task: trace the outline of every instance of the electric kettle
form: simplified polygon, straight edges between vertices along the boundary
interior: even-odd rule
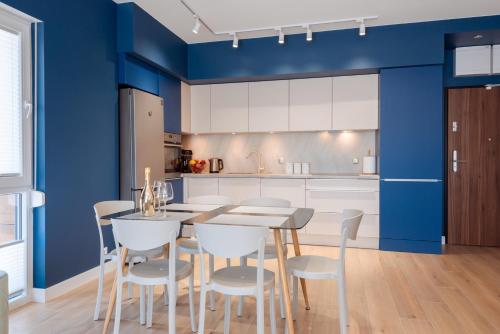
[[[213,158],[209,159],[209,169],[210,173],[219,173],[223,168],[223,160],[218,158]]]

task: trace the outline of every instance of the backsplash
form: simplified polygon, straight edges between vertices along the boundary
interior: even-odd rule
[[[183,147],[192,150],[194,159],[208,159],[214,157],[224,159],[224,172],[230,172],[253,173],[257,171],[258,160],[255,154],[246,159],[250,152],[257,151],[263,153],[263,161],[266,173],[285,173],[286,162],[311,162],[311,173],[360,173],[362,169],[362,158],[370,150],[372,155],[377,153],[377,131],[331,132],[316,132],[240,134],[223,134],[191,135],[183,136]],[[359,158],[359,164],[353,164],[353,158]],[[279,164],[279,157],[284,157],[284,164]]]

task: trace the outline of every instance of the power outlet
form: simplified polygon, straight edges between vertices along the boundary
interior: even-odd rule
[[[359,164],[359,159],[355,157],[355,158],[352,159],[352,163],[355,164]]]

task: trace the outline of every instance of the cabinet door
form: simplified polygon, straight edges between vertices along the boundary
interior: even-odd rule
[[[342,217],[341,213],[318,213],[320,212],[314,214],[311,220],[306,226],[307,230],[307,234],[328,235],[335,235],[340,236],[341,234]],[[379,238],[379,215],[364,214],[358,230],[358,237]]]
[[[345,76],[333,78],[333,112],[332,121],[334,130],[353,130],[378,129],[379,112],[379,83],[377,74],[371,75]]]
[[[249,132],[255,132],[282,131],[288,131],[289,97],[289,81],[285,80],[273,81],[253,82],[249,83]]]
[[[491,74],[491,45],[482,45],[480,46],[476,46],[456,48],[455,51],[455,75],[458,76],[483,75]]]
[[[184,198],[186,200],[191,197],[203,196],[210,195],[218,195],[218,179],[211,177],[186,177],[183,179],[187,182],[186,191]]]
[[[271,179],[261,178],[261,197],[269,197],[285,199],[290,201],[292,207],[300,208],[305,207],[305,179]]]
[[[290,80],[290,131],[303,131],[330,130],[332,126],[332,78],[314,78],[310,79],[306,79]]]
[[[187,83],[181,82],[181,133],[191,133],[191,100],[190,87]]]
[[[169,75],[161,74],[159,77],[159,94],[164,100],[164,129],[166,132],[177,133],[181,133],[181,84],[180,80]]]
[[[443,219],[443,182],[391,182],[381,181],[380,222],[381,249],[391,250],[425,252],[441,252],[441,242]]]
[[[219,179],[219,195],[226,196],[232,199],[234,203],[238,203],[243,200],[247,199],[256,198],[260,197],[260,178],[228,178],[224,177]]]
[[[217,84],[211,86],[211,132],[219,133],[238,132],[248,132],[248,83],[232,83],[228,84]]]
[[[191,113],[191,133],[210,133],[211,123],[210,115],[211,113],[210,107],[211,101],[211,89],[210,85],[195,85],[191,87],[190,91]]]

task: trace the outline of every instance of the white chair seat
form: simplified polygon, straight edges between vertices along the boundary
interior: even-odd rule
[[[299,256],[288,259],[286,265],[288,274],[301,278],[312,279],[334,279],[338,274],[338,260],[333,259],[321,256],[308,255],[306,256]]]
[[[264,258],[265,260],[272,259],[277,259],[276,248],[274,244],[266,244],[265,249]],[[247,258],[254,259],[256,260],[258,255],[258,252],[255,252],[247,256]],[[287,255],[288,251],[287,247],[283,247],[285,257]]]
[[[185,253],[190,254],[194,254],[194,255],[198,254],[198,240],[193,238],[189,238],[189,239],[184,240],[179,243],[178,246],[179,251]]]
[[[169,271],[169,267],[168,260],[161,259],[159,260],[151,260],[147,262],[138,264],[132,267],[129,272],[127,276],[129,281],[130,280],[136,281],[139,280],[143,282],[150,280],[151,281],[156,281],[163,278],[166,281],[168,281]],[[176,260],[176,281],[187,277],[191,274],[192,270],[192,266],[189,262],[181,260]]]
[[[150,259],[161,256],[163,253],[163,247],[159,247],[150,250],[144,251],[140,251],[130,250],[129,249],[127,258],[141,257],[145,257],[149,259]],[[109,253],[112,256],[116,256],[116,248]]]
[[[244,267],[236,266],[238,267],[231,267],[225,268],[215,271],[211,279],[211,284],[228,289],[234,288],[232,295],[248,294],[248,290],[257,288],[257,267],[248,266]],[[274,286],[274,273],[268,270],[264,270],[264,291]],[[240,292],[242,293],[236,293],[236,291]],[[242,292],[243,290],[247,291]]]

